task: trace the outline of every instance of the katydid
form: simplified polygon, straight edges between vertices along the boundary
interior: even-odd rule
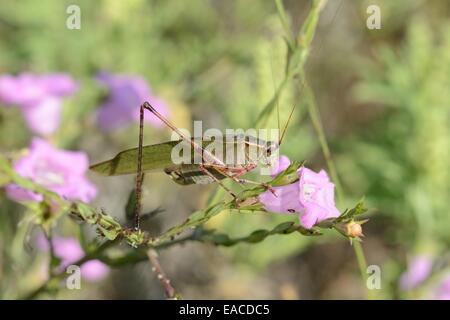
[[[240,135],[231,140],[227,139],[223,143],[224,156],[228,152],[241,148],[245,151],[245,163],[224,164],[223,158],[206,149],[208,142],[202,140],[201,145],[188,137],[171,123],[147,102],[143,102],[140,108],[139,144],[137,148],[128,149],[117,154],[113,159],[92,165],[90,169],[99,173],[110,176],[136,173],[135,229],[139,230],[141,205],[141,194],[144,172],[163,171],[170,176],[177,183],[181,185],[219,183],[230,195],[236,199],[236,195],[220,181],[225,178],[230,178],[239,183],[253,183],[262,185],[269,189],[268,185],[240,178],[257,167],[259,161],[263,161],[268,164],[273,151],[277,150],[282,140],[295,107],[292,110],[279,142],[261,140],[249,135]],[[143,133],[144,115],[145,110],[149,111],[180,136],[182,140],[170,141],[158,144],[143,146]],[[180,143],[188,143],[193,150],[201,156],[201,163],[187,163],[175,164],[172,159],[172,149]],[[250,147],[256,148],[256,155],[247,152]]]

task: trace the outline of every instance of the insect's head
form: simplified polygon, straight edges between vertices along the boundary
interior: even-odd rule
[[[273,141],[267,141],[266,143],[265,156],[267,157],[271,157],[272,153],[279,149],[279,144],[277,142]]]
[[[263,156],[265,165],[269,166],[271,165],[271,161],[270,160],[272,155],[278,150],[279,146],[279,145],[277,142],[273,141],[268,141],[266,142],[265,143],[264,154]]]

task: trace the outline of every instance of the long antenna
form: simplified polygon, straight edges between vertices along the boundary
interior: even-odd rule
[[[284,137],[287,130],[288,126],[293,114],[296,107],[296,106],[295,104],[291,111],[289,115],[288,119],[286,123],[281,136],[278,144],[281,145],[281,143]]]
[[[225,166],[221,159],[215,156],[209,151],[205,149],[193,140],[188,137],[176,127],[167,119],[156,110],[150,103],[146,101],[142,106],[142,108],[146,109],[156,116],[158,118],[166,125],[175,132],[185,141],[191,144],[195,151],[202,155],[202,159],[208,162],[212,162],[218,165]]]
[[[271,53],[270,60],[271,72],[273,85],[274,91],[275,101],[277,113],[277,118],[278,130],[280,130],[280,117],[279,102],[279,98],[277,94],[276,93],[276,87],[274,71],[273,64],[273,54],[272,54]],[[273,53],[273,50],[272,52]]]

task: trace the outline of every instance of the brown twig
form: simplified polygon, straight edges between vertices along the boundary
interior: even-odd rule
[[[162,268],[159,262],[157,252],[153,249],[151,249],[147,251],[147,255],[151,265],[152,265],[152,271],[156,274],[158,279],[161,283],[164,288],[166,295],[168,299],[174,299],[175,297],[175,291],[170,282],[166,274]]]

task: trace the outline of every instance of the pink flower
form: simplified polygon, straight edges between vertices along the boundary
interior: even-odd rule
[[[278,160],[274,165],[272,168],[271,172],[271,176],[274,177],[278,175],[280,173],[288,168],[291,163],[291,162],[287,156],[283,155],[281,155]]]
[[[81,275],[87,280],[91,282],[96,282],[102,280],[109,272],[109,267],[105,264],[99,260],[96,259],[85,262],[81,267]]]
[[[79,260],[84,257],[85,253],[77,240],[71,237],[63,238],[65,237],[54,237],[52,240],[54,255],[60,259],[60,264],[59,269],[62,270],[75,263]],[[83,263],[80,267],[81,276],[91,282],[100,281],[108,275],[109,271],[109,267],[99,260],[95,259]],[[40,250],[45,251],[49,251],[49,244],[46,238],[41,233],[37,239],[37,245]]]
[[[403,290],[409,290],[414,288],[421,284],[421,283],[427,279],[431,272],[433,262],[432,259],[429,255],[418,255],[413,258],[409,263],[406,272],[401,275],[400,280],[400,288]]]
[[[92,201],[96,194],[96,187],[86,179],[85,174],[88,169],[88,159],[85,153],[81,152],[68,151],[57,149],[52,146],[43,140],[35,137],[32,142],[27,155],[15,162],[14,167],[15,171],[20,175],[33,181],[69,200],[80,200],[86,202]],[[43,201],[42,195],[25,190],[15,185],[8,185],[6,189],[8,196],[12,199],[18,201]]]
[[[339,217],[340,213],[335,206],[334,197],[334,184],[330,182],[328,176],[324,170],[317,173],[305,167],[301,167],[297,172],[299,176],[299,181],[289,185],[274,188],[275,196],[271,191],[267,191],[259,196],[259,200],[268,211],[288,214],[299,213],[302,226],[309,229],[318,223],[329,218]],[[272,173],[277,174],[287,168],[290,162],[286,157],[282,156],[279,161],[278,167]]]
[[[266,191],[259,196],[259,200],[264,206],[267,211],[290,214],[302,212],[304,208],[299,200],[299,196],[300,190],[298,184],[294,183],[285,186],[272,188],[275,193],[275,195],[270,191]]]
[[[48,135],[56,131],[59,126],[60,120],[61,104],[62,98],[71,95],[77,90],[78,86],[76,82],[68,75],[59,73],[42,75],[37,75],[29,73],[23,73],[17,76],[7,75],[0,77],[0,102],[9,105],[16,105],[20,107],[28,127],[34,132],[43,135]]]
[[[146,83],[144,79],[136,76],[120,75],[113,75],[109,73],[103,72],[97,75],[97,80],[109,89],[109,95],[105,102],[101,105],[97,115],[97,119],[100,126],[105,131],[110,130],[127,125],[132,122],[139,122],[139,114],[140,106],[143,102],[147,101],[164,116],[168,116],[168,108],[166,103],[159,98],[153,95],[149,87]],[[145,120],[154,126],[160,127],[164,124],[152,114],[146,113]]]
[[[55,256],[61,260],[60,264],[61,268],[65,268],[70,265],[74,263],[80,259],[84,256],[84,252],[81,247],[78,241],[74,238],[69,238],[55,237],[53,240],[53,247]]]
[[[304,207],[304,213],[301,215],[300,220],[302,224],[305,228],[310,228],[317,223],[326,219],[338,217],[340,214],[335,205],[334,196],[334,184],[330,182],[327,173],[322,169],[318,174],[307,168],[301,167],[298,172],[300,177],[299,183],[300,191],[300,202]]]
[[[438,300],[450,300],[450,275],[447,275],[444,279],[439,285],[438,287],[434,298]]]

